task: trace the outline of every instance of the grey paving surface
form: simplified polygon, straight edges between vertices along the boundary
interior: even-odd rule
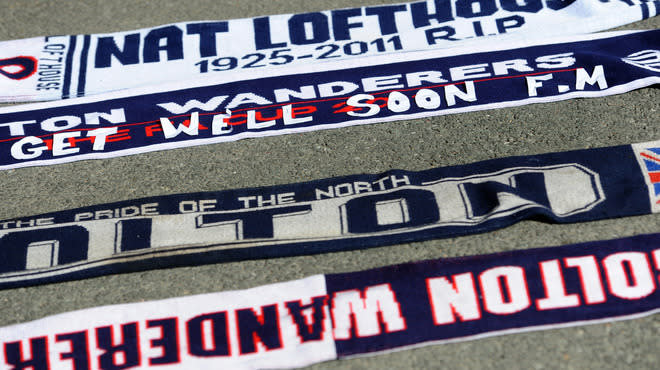
[[[4,219],[146,196],[289,183],[363,172],[376,173],[393,168],[416,170],[513,155],[520,155],[622,144],[660,139],[660,90],[656,86],[617,96],[597,99],[584,99],[506,109],[249,140],[112,159],[0,172],[0,219]],[[480,254],[603,239],[660,231],[660,215],[568,225],[551,225],[528,221],[503,230],[480,235],[313,256],[230,263],[134,273],[29,288],[0,291],[0,325],[18,323],[61,312],[114,303],[133,302],[207,292],[240,289],[322,273],[351,271],[422,259]],[[518,369],[569,368],[660,368],[660,352],[657,337],[660,333],[660,315],[637,320],[504,336],[462,343],[432,346],[371,357],[323,363],[312,368],[396,368]],[[189,1],[0,1],[0,40],[54,34],[89,33],[134,29],[179,21],[235,18],[385,3],[385,0],[349,0]],[[623,27],[629,29],[659,28],[658,18]]]

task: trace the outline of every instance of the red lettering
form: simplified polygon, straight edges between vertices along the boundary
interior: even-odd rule
[[[359,111],[363,110],[365,108],[359,107],[348,106],[345,101],[334,105],[333,104],[333,108],[338,109],[332,113],[337,114]],[[364,102],[370,104],[374,104],[378,101],[382,101],[377,105],[381,108],[387,107],[387,101],[388,101],[387,97],[379,97],[371,100],[367,100]]]
[[[227,124],[230,125],[237,125],[246,124],[247,122],[247,114],[241,113],[237,113],[239,114],[232,114],[230,118],[228,119],[227,120]],[[233,120],[236,118],[244,118],[244,120],[237,120],[239,121]]]
[[[117,134],[110,135],[106,138],[106,142],[116,142],[120,141],[129,140],[131,139],[131,136],[127,134],[131,131],[128,129],[121,129],[119,130],[118,130]]]
[[[292,118],[296,118],[301,115],[306,115],[311,114],[317,111],[317,110],[316,106],[296,106],[292,107]]]
[[[147,137],[153,137],[155,132],[162,132],[162,128],[160,124],[153,124],[155,125],[150,125],[145,127],[145,133]]]

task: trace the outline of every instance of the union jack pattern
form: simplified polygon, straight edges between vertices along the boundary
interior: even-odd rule
[[[646,172],[649,178],[650,183],[652,184],[655,196],[655,203],[660,205],[660,147],[652,147],[650,148],[646,148],[640,151],[639,154],[645,166]]]

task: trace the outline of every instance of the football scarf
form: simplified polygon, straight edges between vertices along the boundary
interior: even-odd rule
[[[620,93],[660,82],[660,30],[639,32],[622,32],[569,37],[541,43],[529,42],[481,45],[478,49],[447,49],[443,51],[408,53],[404,62],[394,55],[330,64],[318,64],[287,71],[277,76],[237,73],[219,83],[207,80],[201,85],[180,84],[55,102],[0,108],[0,169],[68,162],[84,159],[105,158],[165,149],[348,126],[562,100],[580,97],[597,97]]]
[[[27,323],[0,328],[0,368],[67,369],[87,369],[93,364],[105,369],[168,365],[179,368],[219,368],[248,369],[300,367],[318,362],[415,346],[476,339],[497,335],[637,318],[657,312],[660,307],[657,277],[660,272],[660,233],[614,240],[459,258],[423,261],[357,272],[313,276],[303,279],[249,289],[130,304],[100,307],[56,315]]]
[[[0,42],[0,102],[50,100],[87,95],[134,87],[220,75],[228,76],[238,71],[270,70],[282,66],[296,66],[334,60],[348,60],[359,57],[417,50],[428,50],[455,46],[458,41],[464,42],[485,37],[518,35],[529,38],[600,31],[657,15],[660,2],[644,0],[496,0],[428,0],[406,3],[297,14],[266,16],[247,19],[179,23],[132,31],[89,35],[53,36]]]
[[[438,168],[417,172],[394,170],[378,175],[357,175],[333,178],[304,183],[268,187],[173,195],[130,200],[4,221],[0,222],[0,289],[156,268],[307,254],[363,248],[492,231],[531,218],[557,224],[654,213],[660,211],[660,141],[648,143],[557,153],[497,159],[465,165]]]

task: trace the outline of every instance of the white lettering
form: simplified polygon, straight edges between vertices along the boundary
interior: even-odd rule
[[[283,115],[284,125],[291,125],[303,123],[312,121],[314,117],[308,116],[310,117],[295,118],[293,117],[292,106],[293,105],[287,105],[282,107],[282,111]]]
[[[415,102],[418,107],[429,110],[436,109],[441,106],[441,99],[440,95],[433,90],[427,89],[420,89],[415,96]]]
[[[496,76],[509,74],[509,70],[513,70],[519,72],[531,72],[535,70],[529,66],[527,60],[523,59],[515,59],[499,62],[493,62],[492,65],[494,73]]]
[[[580,276],[582,290],[584,297],[585,304],[593,304],[602,303],[606,301],[604,290],[597,262],[595,256],[585,256],[581,257],[572,257],[564,259],[567,267],[576,267]]]
[[[552,55],[542,56],[535,59],[538,68],[546,69],[550,69],[563,68],[569,67],[575,64],[576,60],[573,56],[574,55],[573,51],[568,53],[565,53]]]
[[[270,127],[276,125],[276,120],[271,120],[259,122],[256,121],[256,111],[252,110],[246,111],[247,115],[247,128],[250,129],[260,129]]]
[[[398,74],[396,75],[375,77],[365,78],[362,79],[362,83],[364,91],[367,92],[383,90],[390,89],[399,89],[404,88],[404,85],[400,83],[399,79],[401,79],[402,75]]]
[[[93,151],[99,151],[104,150],[105,144],[108,136],[112,135],[117,134],[118,130],[117,127],[112,127],[110,128],[100,128],[92,130],[87,133],[87,137],[93,137]]]
[[[214,115],[212,122],[212,135],[222,135],[227,134],[233,131],[233,128],[228,125],[227,121],[231,116],[231,110],[227,109],[225,114],[218,114]]]
[[[81,124],[81,119],[76,116],[61,116],[59,117],[55,117],[44,120],[41,124],[41,128],[47,131],[54,132],[62,130],[70,129],[77,126]],[[59,125],[58,122],[63,122],[63,125]]]
[[[334,339],[347,339],[351,338],[352,316],[355,321],[355,331],[357,337],[365,337],[381,334],[379,315],[384,324],[387,333],[406,329],[406,324],[400,310],[399,304],[388,283],[369,287],[364,290],[364,298],[359,290],[344,291],[335,293],[332,302],[332,313],[334,321]]]
[[[448,106],[452,106],[456,104],[456,97],[464,101],[473,102],[477,100],[476,95],[474,83],[473,81],[465,81],[465,91],[461,90],[457,85],[449,85],[445,87],[445,97]]]
[[[450,68],[450,76],[453,81],[458,81],[467,79],[471,79],[483,77],[490,77],[492,73],[486,72],[488,64],[479,64],[463,66]]]
[[[406,76],[406,81],[408,86],[411,87],[421,86],[423,82],[428,82],[433,84],[445,83],[449,81],[443,78],[442,77],[442,72],[436,71],[425,71],[421,72],[407,73]]]
[[[111,123],[117,124],[126,122],[125,113],[124,108],[118,109],[111,109],[110,113],[98,112],[86,113],[84,116],[86,126],[87,125],[99,125],[101,118]]]
[[[80,137],[81,133],[80,131],[75,131],[73,132],[67,132],[57,133],[53,135],[52,152],[53,156],[59,156],[73,154],[80,152],[80,148],[76,147],[72,147],[71,141],[67,140],[71,138]]]
[[[524,271],[520,266],[503,266],[489,269],[481,273],[479,277],[484,304],[484,308],[490,313],[502,315],[511,314],[522,311],[530,306],[530,301]]]
[[[49,149],[45,145],[37,147],[37,145],[44,144],[43,140],[33,136],[28,136],[19,140],[13,144],[10,151],[12,156],[16,159],[22,160],[33,159],[39,157],[44,151]],[[27,145],[33,146],[29,148],[25,148],[26,144]]]
[[[627,299],[639,299],[647,296],[655,290],[655,283],[646,254],[639,252],[621,252],[606,257],[603,261],[610,290],[612,294],[620,298]]]
[[[545,290],[546,296],[547,297],[536,300],[537,309],[542,310],[554,309],[578,306],[580,303],[578,295],[574,294],[567,295],[566,292],[564,279],[561,270],[559,260],[552,260],[548,261],[540,262],[540,270]]]
[[[161,125],[165,138],[168,139],[173,138],[177,136],[182,132],[190,136],[197,136],[199,132],[199,113],[194,111],[191,115],[188,126],[183,123],[176,128],[168,118],[161,117],[160,120]]]
[[[578,68],[576,71],[576,90],[584,90],[586,84],[593,85],[597,83],[600,89],[606,89],[608,86],[604,73],[603,65],[595,66],[591,77],[588,73],[584,68]]]
[[[389,94],[387,101],[387,108],[391,111],[397,113],[401,113],[409,110],[411,106],[409,98],[405,95],[397,91],[394,91]]]
[[[455,315],[458,315],[462,321],[476,320],[481,317],[475,285],[471,273],[458,274],[453,276],[453,282],[445,277],[433,278],[427,279],[427,288],[433,312],[434,322],[437,326],[456,322]]]
[[[344,95],[352,92],[358,89],[359,85],[351,82],[341,81],[336,81],[334,82],[326,83],[318,85],[318,89],[320,97],[328,97]]]
[[[186,102],[183,106],[173,102],[164,103],[156,104],[160,107],[174,114],[183,114],[192,110],[214,111],[229,97],[225,95],[226,96],[216,96],[210,99],[204,103],[194,99]]]
[[[349,106],[359,108],[368,108],[367,112],[348,111],[347,114],[351,116],[362,117],[367,117],[375,115],[380,112],[380,108],[377,104],[362,102],[364,100],[373,100],[375,96],[367,94],[356,94],[348,99],[346,103]]]
[[[543,86],[541,81],[545,81],[553,79],[553,74],[544,74],[546,75],[529,76],[525,76],[526,80],[528,89],[528,94],[530,96],[538,96],[537,89]]]
[[[28,121],[20,121],[5,123],[0,124],[0,127],[5,127],[5,126],[9,127],[10,135],[13,136],[21,136],[25,135],[24,128],[23,126],[29,124],[35,124],[38,122],[34,120],[30,120]]]
[[[251,104],[264,105],[273,104],[270,100],[255,94],[251,93],[238,93],[225,108],[232,109],[244,104]]]
[[[316,98],[316,92],[313,85],[308,85],[306,86],[301,86],[299,91],[284,88],[274,90],[274,94],[276,102],[286,102],[291,101],[291,96],[300,99],[312,99]]]

